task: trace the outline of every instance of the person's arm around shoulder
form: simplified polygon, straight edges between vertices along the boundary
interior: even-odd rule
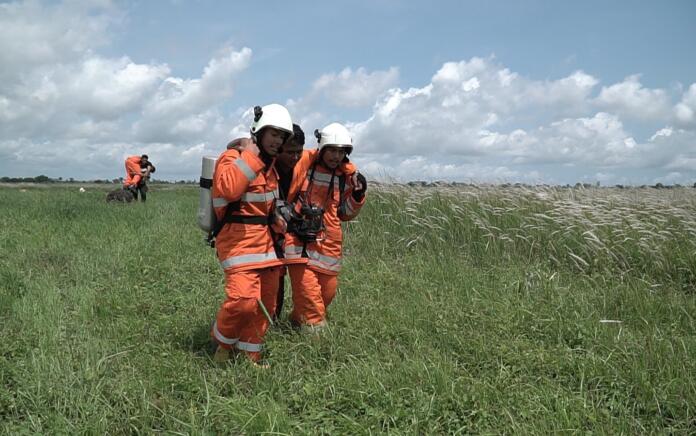
[[[253,181],[264,168],[264,164],[258,155],[259,153],[258,147],[252,142],[245,150],[239,151],[235,149],[230,149],[222,153],[216,163],[214,175],[214,187],[218,194],[224,196],[227,201],[237,201],[248,188],[249,184]]]

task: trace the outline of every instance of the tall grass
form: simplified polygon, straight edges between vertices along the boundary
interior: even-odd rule
[[[282,434],[425,433],[693,433],[696,429],[696,356],[694,274],[696,193],[690,189],[640,190],[468,187],[428,189],[386,186],[371,190],[367,205],[357,220],[346,225],[346,260],[338,297],[330,309],[330,330],[320,339],[299,335],[284,321],[267,335],[271,370],[260,371],[243,362],[214,366],[209,356],[208,329],[222,298],[222,275],[213,254],[194,225],[197,191],[192,188],[154,191],[146,204],[106,205],[103,191],[62,188],[0,190],[0,427],[5,433],[278,433]]]

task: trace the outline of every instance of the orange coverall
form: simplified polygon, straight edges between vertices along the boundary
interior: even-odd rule
[[[244,352],[254,361],[258,361],[261,355],[263,339],[269,323],[258,302],[259,298],[269,313],[274,313],[281,261],[276,254],[269,225],[237,222],[226,223],[216,238],[216,251],[225,275],[225,287],[226,297],[217,315],[211,334],[221,347],[229,349],[233,347]],[[278,196],[278,176],[272,164],[267,165],[257,156],[250,152],[231,149],[222,153],[216,163],[212,187],[213,205],[218,220],[222,220],[228,204],[239,201],[239,209],[231,214],[240,217],[269,217]]]
[[[305,151],[296,166],[290,191],[289,199],[297,205],[300,195],[311,203],[324,208],[323,216],[325,228],[323,239],[305,244],[289,231],[286,235],[284,249],[292,286],[293,310],[290,316],[294,323],[309,325],[318,325],[325,321],[327,308],[335,296],[338,282],[337,277],[341,269],[342,249],[342,236],[341,221],[349,221],[357,216],[365,202],[365,196],[358,202],[352,196],[353,188],[352,176],[357,170],[352,163],[345,163],[333,171],[320,164],[318,150]],[[344,177],[345,187],[341,197],[339,186],[339,177]],[[312,166],[315,172],[312,177]]]
[[[141,160],[141,156],[130,156],[125,160],[126,177],[123,183],[124,187],[138,185],[142,177],[140,164]]]

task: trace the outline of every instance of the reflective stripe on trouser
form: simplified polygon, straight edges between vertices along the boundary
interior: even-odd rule
[[[234,267],[242,266],[246,264],[250,264],[266,262],[276,260],[278,259],[275,250],[271,252],[263,253],[259,253],[243,254],[229,257],[220,262],[223,269]]]
[[[287,259],[298,259],[302,257],[303,246],[290,245],[286,245],[284,248],[284,258]]]
[[[300,324],[315,325],[325,320],[327,308],[334,298],[336,293],[338,279],[336,275],[330,275],[321,273],[310,269],[304,264],[292,264],[287,266],[290,275],[292,286],[292,290],[293,310],[290,316],[293,321]]]
[[[279,275],[281,268],[277,267],[235,272],[225,271],[225,287],[226,297],[218,313],[211,335],[223,348],[230,348],[235,347],[244,352],[254,361],[259,360],[261,355],[263,339],[269,323],[257,301],[260,298],[269,313],[273,313],[275,309]]]
[[[330,271],[337,273],[341,271],[341,258],[338,258],[324,255],[315,250],[307,249],[307,254],[309,258],[308,264],[325,270]]]

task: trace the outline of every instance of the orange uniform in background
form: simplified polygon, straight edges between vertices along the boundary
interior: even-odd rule
[[[124,187],[137,186],[141,179],[141,156],[130,156],[125,160],[126,177],[123,183]]]
[[[327,308],[335,296],[338,282],[337,277],[341,269],[343,236],[340,222],[351,220],[357,216],[365,202],[364,195],[359,202],[352,197],[353,187],[352,176],[356,171],[355,166],[348,162],[333,170],[327,168],[319,161],[319,150],[305,151],[296,167],[288,199],[296,203],[302,196],[307,202],[324,208],[323,218],[325,227],[322,239],[314,242],[303,243],[298,237],[290,232],[287,233],[284,246],[285,258],[292,284],[293,310],[290,316],[293,322],[303,325],[320,325],[325,321]]]
[[[212,187],[213,205],[218,220],[224,220],[227,209],[231,207],[231,217],[217,236],[215,243],[217,254],[225,273],[225,286],[226,298],[217,315],[211,334],[221,347],[229,349],[234,347],[244,352],[254,361],[259,360],[264,336],[269,324],[258,302],[262,301],[269,313],[274,313],[281,261],[276,254],[272,235],[266,219],[272,212],[275,200],[278,196],[278,176],[272,165],[250,152],[231,149],[222,153],[216,163]]]

